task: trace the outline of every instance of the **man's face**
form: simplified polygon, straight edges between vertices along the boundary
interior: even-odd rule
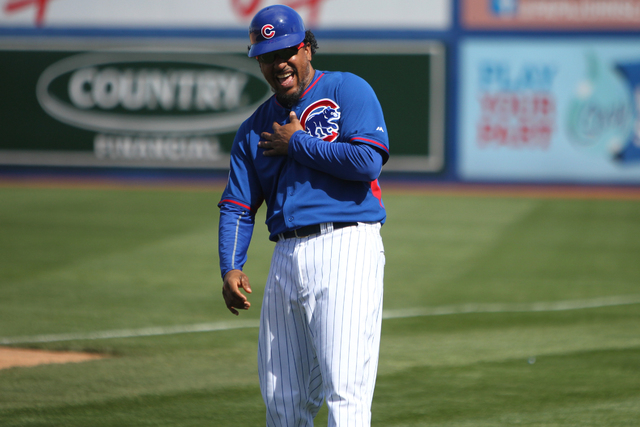
[[[276,97],[281,104],[286,107],[290,107],[298,101],[304,91],[310,83],[313,76],[314,71],[311,65],[312,54],[309,45],[305,45],[292,56],[288,57],[293,51],[286,52],[286,50],[282,51],[281,55],[274,51],[276,55],[272,63],[264,63],[259,61],[260,68],[263,75],[276,95]]]

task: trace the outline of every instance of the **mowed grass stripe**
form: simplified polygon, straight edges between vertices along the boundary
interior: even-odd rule
[[[464,314],[527,312],[542,312],[563,311],[640,304],[640,295],[626,295],[587,299],[550,302],[542,302],[511,304],[466,304],[436,307],[412,308],[400,310],[384,310],[383,319],[396,319],[427,316],[434,316]],[[0,345],[29,344],[81,340],[92,340],[141,337],[203,332],[210,332],[259,327],[258,320],[236,320],[232,321],[158,327],[77,333],[72,333],[0,338]]]

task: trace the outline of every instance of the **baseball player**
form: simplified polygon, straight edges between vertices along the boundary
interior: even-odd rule
[[[244,293],[251,293],[250,281],[242,271],[253,230],[256,212],[264,201],[266,205],[266,223],[275,246],[262,304],[258,352],[260,388],[267,408],[266,421],[268,426],[313,426],[313,420],[325,400],[328,406],[330,426],[369,426],[379,353],[383,291],[384,250],[379,230],[386,217],[377,178],[389,155],[387,131],[381,107],[373,90],[364,80],[350,73],[318,71],[310,64],[318,42],[294,10],[286,6],[276,5],[259,10],[250,24],[249,57],[254,57],[275,95],[265,102],[239,128],[232,147],[229,179],[220,202],[219,251],[225,303],[233,315],[252,306]]]

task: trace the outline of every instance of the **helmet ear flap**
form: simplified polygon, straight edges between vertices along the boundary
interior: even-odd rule
[[[304,40],[306,29],[303,21],[299,14],[292,8],[284,5],[274,5],[265,7],[256,14],[252,20],[249,29],[250,44],[248,56],[253,57],[266,53],[297,45]]]

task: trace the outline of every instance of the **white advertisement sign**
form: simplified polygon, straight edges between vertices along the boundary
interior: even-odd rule
[[[299,12],[309,27],[327,29],[424,29],[443,30],[451,26],[452,0],[286,0],[282,1],[262,0],[1,0],[3,5],[0,15],[0,27],[103,28],[157,28],[161,29],[182,28],[230,28],[245,29],[253,15],[262,8],[274,4],[283,4],[291,6]]]
[[[507,41],[493,40],[464,41],[461,50],[461,71],[458,169],[462,180],[511,180],[515,181],[640,183],[640,39],[618,39],[606,41],[592,39],[512,40]]]

